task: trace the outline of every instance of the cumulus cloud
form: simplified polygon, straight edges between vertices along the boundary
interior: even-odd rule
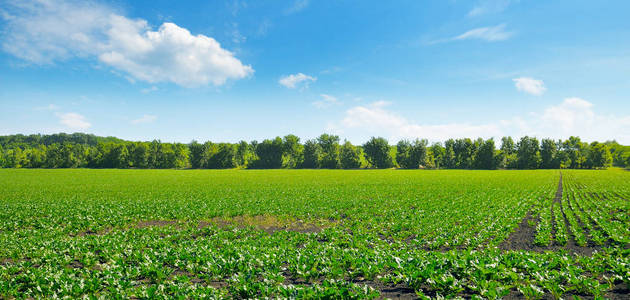
[[[321,100],[316,101],[312,103],[314,106],[320,109],[329,107],[333,105],[338,105],[342,103],[335,97],[327,94],[321,94]]]
[[[424,124],[412,121],[388,109],[388,102],[377,102],[367,105],[356,106],[347,110],[341,120],[328,125],[328,130],[341,134],[353,135],[365,139],[371,136],[383,136],[395,141],[404,138],[425,138],[431,141],[443,141],[450,138],[466,137],[473,138],[480,137],[498,139],[503,136],[521,137],[527,135],[542,138],[565,139],[572,135],[579,136],[585,140],[590,141],[596,140],[603,141],[614,139],[622,143],[630,143],[630,115],[623,116],[607,115],[598,113],[594,110],[595,104],[580,98],[573,97],[565,99],[558,104],[549,106],[540,111],[527,113],[500,120],[495,120],[479,124],[460,123]]]
[[[286,88],[293,89],[300,87],[307,88],[310,82],[314,82],[318,79],[315,77],[310,76],[302,73],[296,73],[298,74],[293,74],[286,76],[281,77],[278,82],[282,85],[286,87]]]
[[[453,40],[462,40],[475,39],[487,41],[491,42],[498,41],[506,40],[511,37],[513,33],[505,30],[506,24],[501,24],[496,26],[475,28],[453,38]]]
[[[520,77],[513,79],[513,81],[517,90],[525,92],[534,95],[539,96],[543,94],[546,90],[546,88],[543,81],[528,77]]]
[[[342,131],[355,130],[365,131],[370,135],[376,135],[385,136],[393,140],[404,138],[414,138],[419,137],[437,141],[455,137],[468,137],[472,136],[487,137],[491,137],[500,133],[499,128],[495,125],[486,124],[482,125],[474,125],[463,123],[453,123],[433,125],[423,125],[417,124],[385,108],[390,105],[388,102],[378,101],[365,106],[357,106],[349,109],[341,122]]]
[[[505,10],[512,3],[518,1],[510,0],[481,0],[469,11],[468,16],[471,17],[475,17],[487,14],[499,13]]]
[[[71,129],[76,130],[83,130],[91,127],[91,125],[84,116],[76,113],[71,112],[69,113],[58,113],[56,114],[59,119],[59,122],[63,125]]]
[[[145,114],[141,117],[137,119],[132,120],[131,123],[134,124],[152,123],[153,122],[158,118],[156,117],[158,116]]]
[[[110,7],[89,1],[50,0],[46,1],[11,1],[8,6],[11,18],[5,18],[6,28],[3,34],[2,48],[7,52],[26,61],[37,64],[48,64],[77,57],[87,59],[96,58],[101,62],[127,74],[134,79],[152,83],[163,82],[171,82],[188,87],[212,84],[216,86],[223,85],[227,80],[245,78],[254,72],[251,66],[244,64],[212,38],[201,34],[193,35],[188,30],[173,23],[163,23],[155,32],[144,19],[130,19],[120,14]]]

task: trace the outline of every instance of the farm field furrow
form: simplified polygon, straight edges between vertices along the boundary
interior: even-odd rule
[[[593,171],[561,170],[543,170],[528,171],[398,170],[38,170],[2,169],[0,179],[0,298],[83,296],[137,298],[205,297],[216,298],[260,298],[264,297],[313,298],[479,297],[488,298],[513,297],[537,298],[545,295],[616,298],[627,294],[630,282],[629,172],[621,170]]]

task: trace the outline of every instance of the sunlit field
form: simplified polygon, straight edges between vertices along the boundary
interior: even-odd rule
[[[493,298],[500,297],[627,297],[630,285],[630,172],[618,169],[602,171],[560,170],[511,171],[409,170],[105,170],[76,169],[50,170],[2,169],[0,177],[0,298],[83,296],[135,298],[170,297],[262,298],[267,297],[359,298],[472,297]]]

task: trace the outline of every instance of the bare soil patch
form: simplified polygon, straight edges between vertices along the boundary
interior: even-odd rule
[[[76,259],[72,261],[69,265],[71,268],[78,269],[83,269],[84,267],[83,263],[82,263]]]
[[[107,228],[99,231],[94,231],[90,229],[83,231],[80,232],[75,235],[73,235],[78,237],[93,236],[101,236],[105,235],[111,231],[112,230],[111,228]]]
[[[203,228],[214,224],[220,228],[235,227],[243,228],[248,227],[254,227],[257,229],[262,230],[270,234],[280,231],[287,231],[305,233],[316,233],[329,226],[326,225],[333,223],[329,220],[317,222],[325,225],[320,225],[313,222],[308,222],[301,220],[284,220],[272,215],[258,215],[254,216],[244,215],[229,218],[223,217],[215,217],[208,221],[203,221],[199,222],[198,228]]]
[[[141,221],[137,223],[134,227],[139,229],[151,227],[163,227],[171,225],[176,225],[178,222],[175,220],[147,220],[145,221]]]

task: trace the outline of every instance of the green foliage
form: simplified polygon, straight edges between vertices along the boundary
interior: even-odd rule
[[[302,164],[302,168],[308,168],[312,169],[320,167],[320,161],[322,154],[322,150],[320,145],[314,140],[308,140],[304,146],[304,160]]]
[[[560,162],[557,158],[558,154],[557,144],[553,140],[549,139],[543,139],[541,144],[540,155],[541,159],[541,163],[540,167],[544,169],[556,169],[560,167]]]
[[[256,144],[255,149],[256,158],[250,166],[251,168],[266,169],[277,169],[282,167],[283,157],[283,153],[284,147],[282,139],[280,137],[276,137],[276,138],[272,140],[266,139],[262,143]]]
[[[497,168],[497,159],[495,156],[495,144],[493,139],[489,139],[485,141],[480,141],[480,145],[475,155],[475,159],[474,164],[476,169],[486,169],[491,170]]]
[[[446,149],[439,143],[435,143],[430,147],[429,152],[429,154],[432,159],[432,167],[438,169],[447,166],[446,157]]]
[[[360,148],[353,145],[348,141],[345,141],[341,147],[340,154],[340,164],[343,169],[356,169],[361,167],[361,161],[362,153]]]
[[[427,158],[427,150],[428,140],[419,140],[417,139],[412,143],[406,140],[401,140],[397,145],[396,160],[399,165],[403,168],[410,169],[416,169],[421,166],[426,168]]]
[[[435,143],[429,147],[427,140],[401,141],[395,146],[386,145],[387,141],[381,138],[374,138],[367,142],[368,152],[360,146],[347,147],[345,167],[342,161],[342,148],[336,135],[323,134],[316,139],[302,144],[299,137],[292,135],[265,141],[261,143],[241,141],[236,144],[193,141],[187,145],[176,143],[164,143],[158,140],[150,142],[130,142],[111,137],[99,137],[82,133],[51,135],[22,135],[0,136],[0,168],[134,168],[138,169],[151,168],[213,168],[221,169],[238,168],[326,168],[333,169],[355,167],[358,155],[359,167],[385,168],[396,167],[406,168],[471,169],[484,169],[589,168],[606,168],[610,166],[630,166],[630,146],[623,146],[613,141],[602,143],[594,142],[590,144],[582,142],[578,137],[571,137],[565,141],[555,141],[544,138],[540,144],[536,138],[524,137],[516,145],[511,137],[503,137],[500,150],[496,150],[494,140],[472,139],[449,139],[443,144]]]
[[[390,154],[390,148],[387,140],[381,137],[372,137],[369,141],[364,144],[363,147],[366,158],[372,168],[390,168],[394,166],[393,158]]]
[[[540,153],[540,145],[538,139],[531,137],[525,136],[520,139],[517,145],[518,150],[517,153],[517,164],[520,169],[537,169],[540,165],[541,160]]]
[[[321,151],[320,161],[319,165],[321,168],[336,169],[341,166],[340,159],[340,152],[339,137],[335,135],[322,134],[316,139],[320,147]]]
[[[304,146],[299,143],[300,138],[294,135],[288,135],[283,138],[283,162],[282,164],[283,168],[296,168],[301,165],[304,159]]]
[[[587,165],[591,168],[606,168],[612,166],[613,159],[607,145],[602,143],[594,142],[590,144]]]

